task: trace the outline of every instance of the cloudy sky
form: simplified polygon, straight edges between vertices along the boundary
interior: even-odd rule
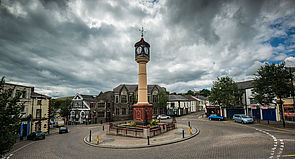
[[[132,84],[137,83],[137,64],[134,58],[134,44],[141,39],[139,29],[143,26],[145,30],[144,38],[151,46],[151,59],[147,66],[148,74],[148,84],[158,84],[165,87],[171,92],[183,92],[211,87],[213,81],[218,77],[228,75],[236,81],[242,81],[252,79],[256,70],[266,62],[277,63],[284,61],[288,64],[295,65],[295,1],[251,0],[230,1],[210,0],[92,0],[63,0],[1,0],[0,13],[0,76],[6,76],[6,82],[35,86],[35,91],[55,97],[71,96],[77,93],[97,95],[100,91],[109,91],[121,83]]]

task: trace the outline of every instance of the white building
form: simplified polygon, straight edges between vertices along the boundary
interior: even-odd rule
[[[188,99],[181,95],[169,95],[169,99],[167,107],[167,114],[170,115],[174,115],[174,113],[178,116],[185,115],[191,113],[191,103]]]

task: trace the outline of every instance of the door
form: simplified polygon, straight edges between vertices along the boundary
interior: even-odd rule
[[[275,121],[276,119],[276,114],[275,109],[263,109],[262,112],[263,120],[271,120]]]

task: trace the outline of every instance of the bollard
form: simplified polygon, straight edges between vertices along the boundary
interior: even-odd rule
[[[190,128],[190,121],[188,121],[188,125]]]
[[[102,130],[104,131],[104,126],[103,124]]]
[[[268,123],[269,125],[269,121],[268,119]]]
[[[184,139],[184,130],[182,130],[182,133]]]
[[[89,142],[91,142],[91,129],[90,131],[89,138]]]
[[[148,141],[148,145],[150,145],[150,141],[149,138],[151,137],[147,136]]]

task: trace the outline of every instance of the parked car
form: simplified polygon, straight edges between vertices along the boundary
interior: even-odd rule
[[[166,119],[170,119],[172,117],[165,115],[160,115],[156,118],[159,120],[159,119],[162,120]]]
[[[46,139],[45,138],[45,133],[41,131],[36,131],[38,132],[34,132],[28,135],[27,138],[29,140]]]
[[[60,127],[64,126],[64,121],[62,120],[60,120],[57,122],[58,126],[59,127]]]
[[[61,126],[63,127],[59,127],[59,134],[66,133],[68,133],[68,128],[65,126]]]
[[[210,114],[209,119],[210,120],[224,120],[224,118],[220,116],[219,116],[216,114]]]
[[[242,114],[234,114],[233,119],[235,122],[239,122],[244,124],[247,123],[253,123],[254,121],[252,117]]]

